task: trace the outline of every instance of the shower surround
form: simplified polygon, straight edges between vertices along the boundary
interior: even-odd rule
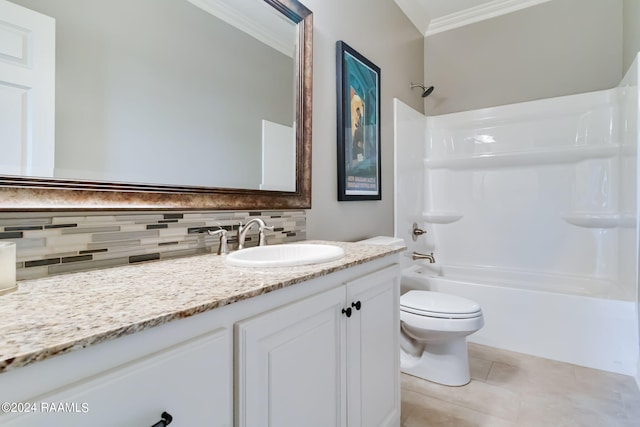
[[[435,254],[436,263],[428,265],[406,259],[405,286],[456,293],[479,301],[486,316],[486,326],[468,339],[479,343],[619,373],[635,375],[638,361],[637,272],[638,255],[637,216],[638,68],[635,62],[618,88],[613,89],[431,117],[426,117],[396,100],[395,108],[396,208],[396,236],[404,238],[410,251]],[[413,242],[409,233],[414,222],[428,232]]]

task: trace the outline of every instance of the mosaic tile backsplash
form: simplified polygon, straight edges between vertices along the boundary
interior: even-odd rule
[[[0,214],[0,241],[15,241],[17,248],[17,279],[39,278],[62,273],[110,267],[132,263],[188,256],[218,251],[219,237],[208,236],[206,229],[227,228],[229,241],[232,249],[239,222],[245,223],[256,216],[262,218],[268,226],[275,226],[274,231],[266,231],[267,244],[275,244],[306,240],[306,216],[303,210],[290,211],[232,212],[228,211],[120,213],[115,214],[101,213],[21,213],[17,214],[5,213]],[[253,226],[248,233],[247,246],[258,244],[257,227]]]

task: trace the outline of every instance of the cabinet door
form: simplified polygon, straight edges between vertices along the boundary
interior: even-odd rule
[[[232,379],[231,340],[228,329],[220,329],[213,332],[132,362],[45,396],[34,403],[35,412],[21,415],[13,420],[1,420],[4,426],[59,426],[72,427],[103,426],[107,427],[118,426],[148,427],[160,421],[162,412],[167,411],[173,418],[173,426],[203,426],[232,427]]]
[[[345,393],[344,359],[345,355],[344,318],[345,288],[339,287],[236,324],[238,382],[237,405],[237,420],[239,426],[254,427],[310,427],[345,426],[346,414],[344,405]]]
[[[391,267],[347,283],[347,305],[352,307],[353,313],[347,322],[347,381],[348,423],[349,427],[387,427],[400,425],[400,410],[399,321],[399,268]]]

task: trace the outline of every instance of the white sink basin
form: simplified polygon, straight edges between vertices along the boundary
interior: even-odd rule
[[[337,246],[324,244],[281,244],[283,245],[261,246],[239,250],[231,253],[226,256],[225,263],[229,265],[245,267],[282,267],[315,264],[338,260],[344,257],[345,253],[343,249]]]

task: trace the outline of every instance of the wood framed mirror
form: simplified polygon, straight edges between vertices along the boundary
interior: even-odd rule
[[[254,0],[274,11],[280,20],[291,24],[294,41],[291,52],[292,72],[291,91],[281,97],[292,98],[292,145],[296,150],[291,155],[292,184],[289,188],[257,189],[266,187],[235,185],[233,181],[222,185],[187,181],[175,184],[190,168],[207,172],[207,159],[212,159],[220,149],[209,154],[199,149],[186,151],[186,166],[184,171],[174,171],[166,165],[159,176],[172,176],[163,183],[163,178],[147,180],[143,178],[123,179],[118,175],[100,175],[98,179],[54,173],[49,176],[40,172],[23,173],[0,167],[0,209],[6,211],[81,210],[233,210],[288,209],[307,209],[311,207],[312,36],[313,29],[312,12],[296,0]],[[14,130],[20,139],[29,142],[21,150],[24,156],[48,151],[35,149],[29,145],[37,134],[30,133],[27,127],[12,119],[6,119],[4,125],[0,120],[0,129]],[[247,173],[256,168],[244,160],[244,156],[223,150],[225,155],[220,156],[233,173]],[[59,109],[58,94],[56,94],[55,142],[56,150],[64,124],[60,124],[59,119],[69,110]],[[126,158],[135,166],[147,157],[153,160],[159,158],[161,149],[147,148],[144,156]],[[67,128],[85,125],[85,112],[92,112],[97,108],[90,108],[75,113]],[[206,9],[226,0],[183,0],[192,8],[196,6]],[[4,104],[22,111],[24,106],[17,104],[27,98],[19,93]],[[175,141],[182,143],[190,138],[192,127],[183,125]],[[260,73],[255,82],[268,81],[269,67],[249,67]],[[24,58],[29,58],[27,38],[16,37],[17,43],[26,42],[14,52],[24,52]],[[20,7],[28,7],[39,0],[14,0]],[[243,50],[234,47],[226,38],[226,49],[241,55]],[[86,146],[94,140],[88,132],[80,141]],[[9,87],[0,67],[0,86]],[[58,78],[60,66],[56,65],[56,92],[60,87]],[[226,61],[213,61],[215,67],[222,67]],[[158,137],[173,133],[155,130]],[[82,162],[89,163],[88,156],[79,156]],[[250,100],[238,103],[253,106],[254,102]],[[245,69],[235,69],[231,73],[242,74]],[[56,38],[62,42],[61,32],[56,30]],[[138,143],[135,139],[127,143],[130,147]],[[59,18],[55,25],[61,25],[66,20]],[[260,152],[260,145],[248,151]],[[210,166],[210,170],[218,170],[223,166]],[[245,15],[236,13],[236,18],[245,19]],[[234,90],[238,93],[240,84],[234,84]],[[163,119],[152,119],[160,125]],[[195,163],[202,157],[206,163]],[[253,39],[265,39],[260,34]],[[11,88],[22,87],[12,83]],[[128,156],[111,156],[120,159]],[[0,52],[6,58],[8,52]],[[56,61],[61,56],[56,52]],[[58,152],[54,159],[58,163]],[[75,78],[74,84],[82,79]],[[163,91],[160,85],[156,91]]]

